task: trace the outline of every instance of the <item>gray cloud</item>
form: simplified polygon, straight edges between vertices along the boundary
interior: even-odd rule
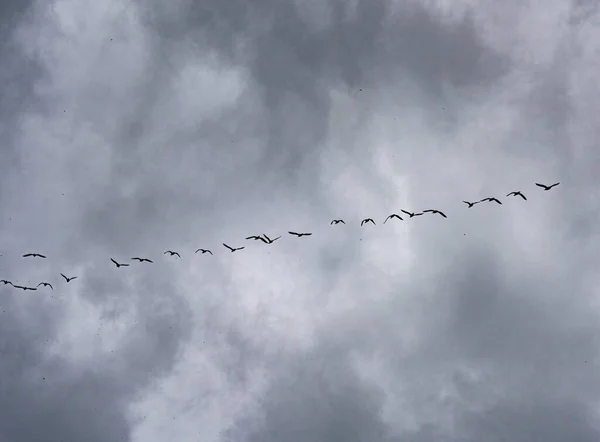
[[[367,440],[371,441],[594,440],[598,388],[597,315],[595,311],[597,228],[597,105],[595,8],[558,2],[443,6],[384,2],[180,2],[6,4],[3,13],[0,177],[0,277],[32,285],[48,279],[56,289],[22,293],[2,285],[0,335],[2,349],[1,440],[182,440]],[[436,207],[449,214],[381,224],[390,211]],[[270,246],[245,242],[245,236],[263,233],[284,238]],[[468,209],[461,201],[500,196],[504,205],[484,204]],[[31,250],[46,253],[48,260],[24,260],[20,255]],[[561,181],[560,187],[544,193],[532,183]],[[287,230],[314,231],[311,238],[289,238]],[[529,201],[503,197],[517,188],[523,190]],[[359,227],[360,218],[374,216],[378,226]],[[150,256],[155,264],[135,264],[132,256]],[[220,243],[247,246],[232,255]],[[166,248],[180,251],[182,260],[163,256]],[[215,256],[193,254],[197,247],[210,247]],[[329,227],[329,219],[341,217],[349,224]],[[59,272],[80,277],[66,286]],[[117,270],[108,258],[133,265]]]

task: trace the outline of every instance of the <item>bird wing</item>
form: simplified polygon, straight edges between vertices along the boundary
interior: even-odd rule
[[[212,255],[214,254],[209,250],[206,251]]]
[[[289,231],[288,233],[294,235],[299,236],[300,234],[296,232]]]
[[[64,279],[68,281],[68,279],[64,274],[60,273],[60,274]]]
[[[522,194],[519,195],[525,200],[527,200],[527,198]]]
[[[264,238],[266,238],[270,243],[272,241],[267,235],[263,233]]]
[[[547,186],[544,185],[539,183],[535,183],[535,185],[542,188],[546,188]]]
[[[198,249],[194,252],[197,253],[203,249]]]
[[[110,259],[115,265],[119,265],[118,264],[114,259],[110,258]]]
[[[310,236],[313,234],[311,233],[305,233],[302,235]]]
[[[407,211],[403,209],[401,209],[401,213],[402,212],[408,215],[411,215],[412,213]]]
[[[552,187],[556,186],[560,184],[560,182],[558,182],[554,184],[550,187]]]
[[[177,252],[175,252],[174,255],[176,255],[181,258],[180,254]]]
[[[71,277],[70,280],[73,280],[79,278],[77,276],[75,277]]]
[[[223,245],[224,246],[230,250],[233,250],[233,248],[229,246],[224,243],[222,243]]]
[[[447,218],[447,217],[443,212],[439,212],[439,214],[445,218]]]
[[[28,257],[32,256],[32,254],[24,254],[23,257]]]

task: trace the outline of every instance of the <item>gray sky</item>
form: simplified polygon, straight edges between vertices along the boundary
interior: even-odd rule
[[[600,114],[599,66],[600,13],[591,1],[442,1],[325,0],[187,1],[64,0],[3,3],[0,10],[0,277],[28,286],[50,281],[55,288],[26,292],[0,285],[0,442],[75,441],[398,442],[598,441],[600,434],[600,318],[598,293]],[[449,218],[430,215],[381,224],[389,213],[430,208],[441,208]],[[468,209],[463,202],[497,195],[505,204],[486,203]],[[283,238],[269,246],[244,239],[262,233]],[[287,230],[314,232],[310,238],[292,238]],[[47,260],[20,258],[29,251],[46,254]],[[504,198],[512,190],[522,190],[529,199]],[[546,193],[534,182],[562,184]],[[162,255],[167,248],[181,252],[181,260]],[[134,255],[152,258],[152,264],[129,261]],[[359,227],[364,217],[373,217],[378,225]],[[247,248],[231,254],[220,243]],[[193,254],[200,247],[212,249],[214,256]],[[66,285],[59,273],[79,277]],[[333,218],[344,218],[346,225],[329,226]],[[117,269],[109,258],[132,265]]]

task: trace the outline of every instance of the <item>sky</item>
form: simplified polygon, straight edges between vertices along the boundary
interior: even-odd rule
[[[33,287],[45,280],[54,286],[27,292],[0,284],[0,442],[76,441],[395,442],[530,442],[596,442],[600,435],[600,298],[598,291],[600,116],[600,11],[594,1],[390,0],[200,0],[70,0],[10,1],[0,5],[0,278]],[[440,208],[448,218],[433,214],[382,223],[389,213]],[[488,202],[469,208],[463,202],[495,196],[504,204]],[[263,234],[281,238],[270,245],[244,238]],[[561,184],[546,192],[533,183]],[[30,252],[44,253],[47,259],[21,257]],[[221,243],[246,248],[231,254]],[[528,200],[505,195],[520,189]],[[194,253],[197,248],[209,248],[214,255]],[[179,251],[181,258],[164,255],[165,250]],[[289,231],[313,233],[299,239]],[[66,284],[60,273],[78,278]],[[359,225],[370,216],[377,225]],[[155,262],[135,263],[136,255]],[[131,265],[117,268],[110,259]]]

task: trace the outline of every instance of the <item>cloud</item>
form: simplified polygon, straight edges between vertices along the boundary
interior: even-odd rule
[[[488,2],[252,2],[61,1],[3,5],[3,23],[0,177],[0,277],[30,285],[49,280],[56,288],[27,293],[0,286],[1,415],[7,417],[0,439],[15,440],[188,440],[450,440],[597,440],[598,369],[595,258],[598,241],[596,66],[597,12],[590,5],[532,1],[517,5]],[[382,223],[389,213],[439,207],[449,219],[431,215]],[[271,246],[244,240],[248,235],[283,236]],[[484,203],[468,209],[463,202],[496,195],[504,204]],[[549,193],[534,187],[535,182],[562,182]],[[22,259],[31,250],[49,255],[47,260]],[[287,230],[311,231],[310,238],[291,238]],[[529,200],[504,197],[512,190],[522,190]],[[155,263],[135,264],[133,256],[150,257]],[[373,217],[378,225],[359,227],[364,217]],[[198,247],[211,248],[214,256],[194,254]],[[332,218],[345,218],[347,225],[329,226]],[[221,243],[246,248],[231,254]],[[79,277],[66,285],[59,272]],[[181,259],[163,255],[169,249],[181,252]],[[109,258],[132,265],[117,269]]]

